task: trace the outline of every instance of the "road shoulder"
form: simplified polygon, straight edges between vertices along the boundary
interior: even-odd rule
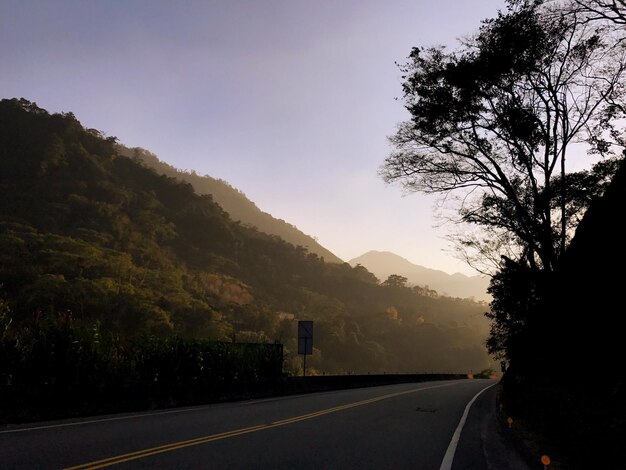
[[[496,398],[498,387],[491,387],[477,398],[470,411],[457,448],[452,467],[453,470],[529,470],[529,467],[514,447],[506,433],[498,421],[496,410]]]

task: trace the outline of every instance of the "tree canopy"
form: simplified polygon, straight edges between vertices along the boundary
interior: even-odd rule
[[[391,140],[395,148],[381,169],[386,181],[402,183],[408,190],[440,194],[453,209],[462,229],[455,239],[470,262],[490,263],[492,302],[486,316],[492,321],[488,349],[507,365],[501,388],[501,404],[508,415],[520,420],[566,468],[621,467],[625,457],[622,437],[626,426],[626,384],[620,352],[621,330],[615,328],[622,279],[618,274],[625,256],[623,234],[618,225],[625,208],[626,172],[624,129],[624,91],[626,3],[622,0],[508,0],[509,9],[482,23],[480,30],[453,53],[443,48],[415,48],[403,68],[405,105],[412,119],[401,124]],[[573,156],[582,148],[595,155],[583,171],[571,172]],[[601,381],[580,380],[585,375],[603,377]]]
[[[481,231],[462,234],[456,241],[470,262],[494,261],[496,268],[500,266],[502,255],[537,269],[554,270],[571,237],[581,201],[575,197],[577,178],[596,178],[596,184],[604,181],[592,171],[571,177],[567,170],[568,153],[574,143],[585,142],[604,155],[612,150],[608,137],[616,135],[613,125],[623,116],[622,109],[614,104],[622,100],[626,52],[622,44],[604,40],[604,25],[587,22],[580,14],[567,14],[538,2],[519,2],[493,19],[485,20],[477,34],[466,41],[460,50],[449,52],[442,48],[414,48],[407,64],[402,66],[404,101],[412,119],[401,124],[391,141],[395,148],[380,171],[387,182],[401,182],[407,190],[441,194],[456,203],[457,221],[479,227]]]

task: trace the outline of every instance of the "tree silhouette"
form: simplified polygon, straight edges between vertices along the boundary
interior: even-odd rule
[[[523,2],[495,18],[485,21],[476,36],[466,41],[461,51],[449,52],[442,48],[414,48],[406,65],[402,66],[405,108],[411,113],[411,120],[401,124],[391,140],[395,148],[380,171],[387,182],[401,182],[407,190],[441,194],[457,203],[458,221],[479,226],[480,232],[466,231],[456,238],[459,248],[474,265],[489,258],[501,266],[500,254],[535,269],[553,271],[566,247],[576,223],[567,214],[571,196],[565,184],[556,185],[557,180],[566,181],[568,152],[573,143],[584,140],[593,145],[597,152],[607,153],[612,149],[605,138],[623,112],[614,104],[623,98],[623,81],[626,62],[623,45],[602,41],[603,26],[585,22],[582,16],[546,7],[534,2]]]
[[[622,0],[572,0],[572,11],[584,14],[587,21],[608,21],[613,23],[618,26],[622,27],[626,25],[626,1]]]
[[[387,287],[402,288],[406,287],[408,280],[406,277],[399,275],[395,274],[391,274],[383,283],[382,285]]]

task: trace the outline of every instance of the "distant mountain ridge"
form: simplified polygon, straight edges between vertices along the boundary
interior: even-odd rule
[[[489,301],[490,297],[486,292],[489,282],[488,278],[481,276],[467,276],[461,273],[449,274],[440,270],[436,270],[417,265],[398,255],[390,252],[370,251],[349,261],[350,265],[355,266],[359,263],[383,281],[391,274],[396,274],[406,277],[409,283],[421,286],[428,286],[441,294],[462,298],[473,298],[480,300]]]
[[[120,153],[143,164],[161,174],[181,180],[191,184],[198,195],[211,194],[215,202],[219,205],[230,215],[233,220],[255,227],[260,231],[271,235],[275,235],[296,246],[301,246],[322,258],[327,262],[336,263],[343,263],[344,261],[318,243],[313,237],[307,235],[291,224],[259,209],[245,194],[225,181],[206,175],[199,175],[194,172],[187,172],[176,168],[162,161],[154,154],[140,147],[128,148],[120,145]]]

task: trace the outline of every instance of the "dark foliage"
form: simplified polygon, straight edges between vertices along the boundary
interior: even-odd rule
[[[15,422],[59,418],[70,416],[203,403],[224,399],[243,398],[268,390],[282,378],[282,345],[268,344],[225,343],[186,339],[180,337],[160,338],[148,336],[125,339],[105,333],[96,322],[91,328],[76,326],[69,315],[48,316],[29,326],[16,327],[8,322],[6,313],[0,317],[0,364],[0,422]]]
[[[624,31],[624,1],[589,1],[509,0],[507,10],[482,23],[482,28],[455,53],[441,48],[414,48],[404,71],[404,103],[411,116],[391,139],[396,150],[388,157],[382,171],[388,181],[400,181],[408,190],[442,194],[449,200],[458,201],[458,221],[474,226],[476,231],[462,232],[455,238],[470,261],[493,262],[496,268],[489,291],[494,298],[488,317],[492,322],[488,348],[510,365],[503,384],[503,399],[510,413],[536,431],[552,454],[574,468],[623,468],[625,457],[623,445],[626,403],[624,367],[620,360],[622,335],[617,323],[623,279],[619,274],[626,261],[621,223],[626,197],[626,164],[623,157],[624,74],[626,70]],[[585,141],[591,153],[607,157],[587,171],[568,172],[572,143]]]

